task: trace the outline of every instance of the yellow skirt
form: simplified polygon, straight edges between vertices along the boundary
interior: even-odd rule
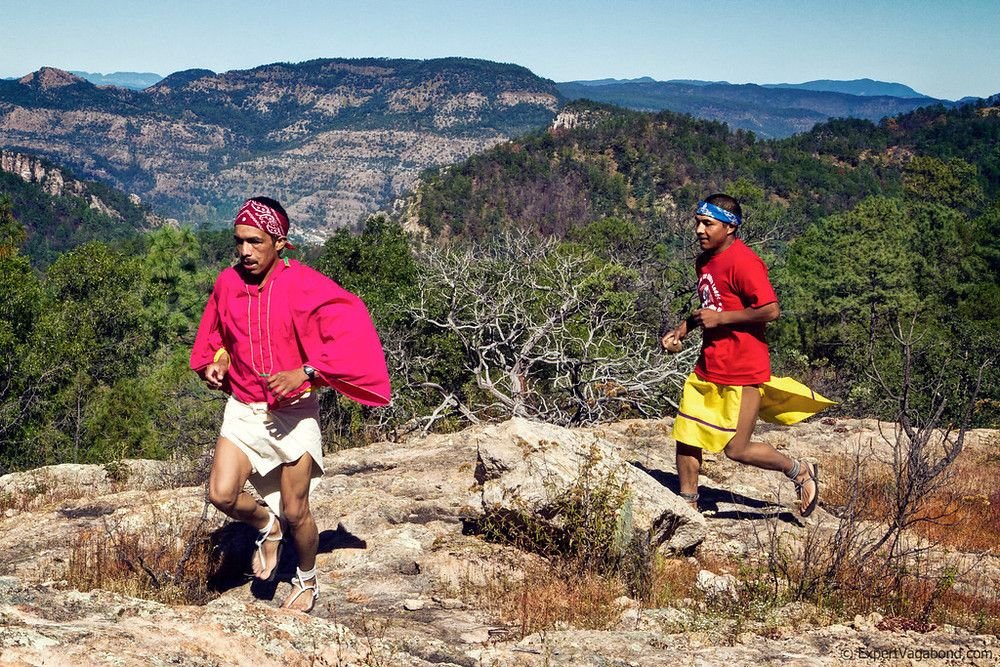
[[[685,381],[682,398],[673,429],[673,438],[677,441],[715,453],[723,450],[735,434],[738,423],[743,387],[738,385],[721,385],[701,380],[693,373]],[[770,423],[793,424],[803,420],[835,404],[835,402],[820,396],[804,385],[791,378],[772,378],[760,386],[762,399],[758,415],[760,419]]]

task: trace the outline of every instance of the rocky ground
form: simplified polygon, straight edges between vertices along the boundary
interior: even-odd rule
[[[203,486],[196,483],[207,463],[125,462],[116,466],[59,466],[0,477],[4,558],[0,564],[0,665],[497,665],[847,665],[1000,664],[1000,640],[944,625],[926,632],[882,630],[879,615],[840,620],[829,611],[798,603],[774,610],[765,624],[741,619],[738,581],[720,570],[718,564],[752,558],[775,530],[801,537],[835,520],[821,508],[807,520],[797,518],[790,486],[780,476],[742,468],[724,459],[707,462],[701,515],[677,500],[669,420],[624,422],[600,428],[571,430],[515,420],[465,431],[341,451],[325,458],[326,473],[311,500],[321,531],[318,565],[323,590],[312,616],[278,609],[295,566],[290,548],[281,560],[278,584],[248,583],[239,576],[250,555],[252,534],[205,507]],[[618,621],[605,630],[583,630],[567,626],[522,636],[516,623],[501,621],[482,605],[484,586],[511,586],[535,557],[483,539],[473,528],[484,513],[504,508],[546,513],[547,498],[586,460],[627,478],[636,500],[628,530],[649,536],[664,554],[680,554],[698,574],[699,595],[653,610],[626,598],[619,599]],[[122,534],[137,530],[160,540],[177,526],[197,524],[202,516],[226,555],[213,584],[223,592],[205,605],[162,604],[100,589],[83,592],[67,587],[66,578],[83,535]],[[824,461],[877,438],[877,423],[817,420],[792,428],[764,431],[761,437],[788,451]],[[993,434],[973,433],[968,448],[984,447]],[[710,602],[713,596],[731,597],[728,614]]]

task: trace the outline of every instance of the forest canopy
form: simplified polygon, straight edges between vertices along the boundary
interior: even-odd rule
[[[659,329],[684,317],[693,306],[693,204],[710,192],[725,191],[741,199],[747,218],[745,238],[770,265],[784,315],[768,330],[776,374],[792,375],[839,401],[841,414],[895,418],[887,391],[905,369],[899,337],[908,334],[911,381],[925,401],[946,397],[945,415],[956,420],[973,379],[987,373],[972,420],[983,427],[1000,425],[1000,392],[994,367],[1000,345],[1000,116],[988,102],[953,109],[929,108],[881,122],[835,120],[783,141],[763,141],[724,125],[669,113],[646,114],[590,104],[572,105],[577,127],[529,134],[450,167],[428,173],[399,213],[373,215],[360,230],[343,230],[297,255],[365,299],[380,331],[392,374],[395,401],[388,409],[368,410],[327,392],[322,413],[327,446],[336,447],[518,415],[570,425],[638,416],[670,416],[698,347],[668,358],[654,343]],[[74,206],[63,205],[62,228],[84,230],[70,249],[57,253],[28,244],[26,194],[21,187],[0,199],[0,466],[10,470],[67,461],[102,462],[134,457],[160,458],[203,451],[214,442],[223,397],[204,388],[186,366],[193,334],[215,277],[232,258],[230,233],[165,226],[143,234],[99,236],[86,220],[66,226]],[[45,237],[44,221],[32,217],[34,235]]]

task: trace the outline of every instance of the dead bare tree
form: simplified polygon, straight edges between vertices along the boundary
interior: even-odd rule
[[[877,363],[872,363],[872,373],[881,388],[898,405],[897,426],[891,435],[883,435],[891,450],[890,464],[893,476],[891,515],[881,536],[859,553],[858,557],[863,561],[871,558],[885,548],[890,555],[905,556],[900,550],[903,533],[917,522],[940,520],[944,515],[926,513],[927,500],[947,481],[946,472],[962,451],[966,435],[982,386],[984,375],[996,360],[996,354],[981,359],[975,377],[965,380],[964,397],[957,422],[943,422],[948,402],[944,386],[947,380],[947,366],[943,365],[927,386],[918,387],[914,378],[914,345],[919,341],[915,317],[905,326],[900,323],[890,326],[891,335],[899,347],[902,357],[901,379],[896,386],[885,378]],[[929,399],[923,413],[915,408],[913,398],[919,390]]]
[[[455,390],[424,381],[422,388],[439,392],[442,401],[425,420],[425,429],[448,411],[456,411],[469,421],[498,416],[521,416],[567,425],[592,423],[616,418],[625,414],[658,415],[671,403],[670,394],[682,384],[692,352],[668,358],[658,352],[653,333],[634,326],[635,273],[617,263],[605,261],[583,250],[562,248],[554,241],[539,241],[510,233],[495,242],[468,249],[426,249],[423,253],[418,302],[409,311],[414,322],[452,336],[461,347],[463,370],[473,377],[477,392],[460,397]]]
[[[979,358],[967,377],[955,377],[946,363],[938,367],[934,377],[920,381],[916,376],[917,345],[920,341],[916,318],[905,324],[896,322],[888,328],[900,356],[899,376],[891,380],[884,369],[884,360],[871,355],[872,379],[898,408],[894,426],[880,428],[881,438],[857,446],[845,485],[850,491],[840,506],[828,508],[836,515],[836,528],[831,532],[819,522],[810,530],[797,558],[791,558],[778,533],[772,526],[765,551],[769,571],[790,586],[797,597],[818,597],[828,591],[845,588],[855,589],[871,600],[886,602],[903,595],[906,582],[929,576],[938,582],[923,608],[921,620],[925,621],[942,590],[941,581],[965,575],[972,566],[959,564],[960,558],[943,566],[935,541],[920,538],[912,529],[921,522],[938,522],[950,516],[947,504],[933,502],[945,490],[956,459],[961,454],[985,376],[997,361],[997,350],[988,350]],[[961,396],[958,410],[948,411],[948,395]],[[946,391],[948,383],[959,383],[958,391]]]

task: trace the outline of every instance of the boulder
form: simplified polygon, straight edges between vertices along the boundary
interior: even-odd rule
[[[604,485],[625,489],[621,523],[632,531],[635,538],[655,549],[670,553],[689,553],[705,538],[706,528],[704,518],[673,492],[619,456],[609,442],[590,431],[574,430],[515,417],[499,425],[483,427],[475,434],[478,454],[476,478],[480,485],[478,500],[484,515],[509,514],[530,516],[556,530],[564,527],[567,517],[561,513],[561,500],[575,492],[587,497],[600,495],[591,492]]]

